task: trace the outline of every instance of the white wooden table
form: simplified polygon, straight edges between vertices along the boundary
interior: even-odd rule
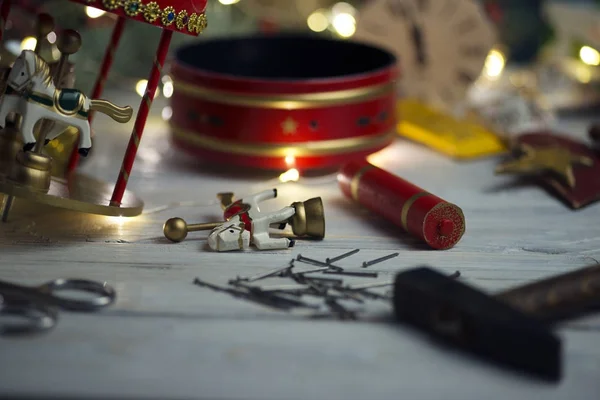
[[[174,399],[459,399],[593,399],[600,393],[600,318],[589,318],[568,323],[558,329],[564,341],[564,380],[556,385],[542,383],[443,348],[408,329],[386,321],[391,309],[382,301],[372,305],[373,322],[318,321],[271,310],[192,285],[195,276],[221,285],[237,275],[249,275],[284,265],[298,254],[323,259],[359,247],[361,252],[340,264],[347,267],[397,251],[401,256],[370,268],[380,273],[380,279],[389,279],[399,270],[426,264],[451,272],[459,270],[466,281],[491,291],[595,263],[600,255],[599,204],[574,213],[536,186],[510,187],[511,177],[493,176],[494,159],[459,164],[419,146],[400,140],[373,161],[462,208],[467,220],[466,234],[456,247],[447,251],[430,251],[398,229],[372,217],[343,197],[332,176],[308,179],[298,183],[278,184],[276,175],[254,176],[243,173],[209,171],[184,160],[168,146],[168,127],[159,117],[162,105],[158,102],[147,128],[129,186],[145,200],[147,211],[174,201],[195,201],[202,206],[167,209],[127,220],[78,214],[56,209],[18,204],[9,222],[0,226],[0,278],[31,285],[59,277],[78,277],[110,282],[119,293],[116,305],[98,314],[61,313],[55,330],[39,336],[0,339],[0,397],[51,397],[59,399],[115,398]],[[193,222],[219,219],[221,212],[214,196],[220,190],[246,194],[278,185],[279,198],[271,201],[274,208],[317,195],[325,200],[328,236],[321,242],[298,241],[293,250],[220,254],[208,251],[204,232],[191,234],[185,242],[171,245],[162,237],[162,223],[175,215]],[[131,128],[98,116],[96,152],[83,169],[91,176],[114,182]],[[587,124],[564,120],[560,127],[582,137]],[[137,105],[140,99],[118,94],[119,101]]]

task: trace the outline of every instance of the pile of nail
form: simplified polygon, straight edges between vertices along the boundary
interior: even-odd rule
[[[237,277],[229,281],[229,286],[220,286],[205,282],[198,278],[194,279],[194,284],[231,295],[239,298],[283,311],[303,310],[307,317],[320,318],[357,319],[361,308],[355,309],[345,304],[350,303],[361,305],[370,300],[382,300],[389,304],[392,295],[390,291],[381,294],[377,289],[391,286],[394,282],[388,281],[380,281],[354,285],[345,284],[343,280],[334,276],[344,276],[370,278],[377,278],[379,273],[363,270],[370,266],[396,257],[399,253],[394,253],[380,258],[362,263],[362,269],[350,270],[335,265],[334,263],[358,253],[360,249],[356,249],[333,258],[327,258],[324,262],[299,255],[287,265],[258,275],[247,277]],[[283,278],[293,281],[286,284],[261,286],[256,282],[275,277]],[[309,297],[320,299],[317,303],[305,300]],[[321,274],[329,276],[315,276],[315,274]]]

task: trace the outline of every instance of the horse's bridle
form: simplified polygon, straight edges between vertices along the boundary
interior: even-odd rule
[[[30,72],[30,69],[26,59],[23,56],[22,61],[23,59],[23,64],[28,76],[28,79],[20,85],[15,87],[14,84],[10,84],[13,83],[7,80],[7,85],[13,88],[15,91],[20,92],[25,92],[28,86],[32,84],[31,80],[32,82],[33,75],[31,70]],[[14,68],[13,66],[11,69]]]

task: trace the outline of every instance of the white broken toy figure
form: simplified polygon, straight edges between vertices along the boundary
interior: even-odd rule
[[[224,216],[226,220],[223,224],[213,229],[208,238],[208,243],[211,249],[218,251],[246,250],[252,244],[261,250],[285,249],[294,246],[295,240],[284,237],[270,237],[269,230],[273,224],[277,224],[279,229],[284,229],[288,222],[291,226],[293,231],[296,236],[320,239],[324,237],[325,228],[322,202],[321,198],[314,198],[304,202],[296,202],[275,212],[261,212],[259,205],[261,201],[277,198],[277,189],[271,189],[234,202],[230,204],[222,204],[226,206]]]
[[[119,107],[105,100],[90,99],[77,89],[56,89],[48,64],[32,50],[24,50],[16,60],[7,78],[7,89],[0,105],[0,125],[4,126],[7,115],[13,112],[22,116],[22,121],[20,129],[24,144],[23,151],[30,151],[34,148],[36,140],[34,134],[34,128],[37,122],[43,119],[47,119],[57,123],[46,137],[47,141],[52,140],[64,131],[64,125],[73,126],[79,130],[79,153],[86,157],[92,145],[88,115],[90,111],[97,111],[107,115],[117,122],[124,123],[129,121],[133,112],[131,106]]]

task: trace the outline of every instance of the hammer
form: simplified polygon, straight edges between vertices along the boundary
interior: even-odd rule
[[[499,364],[518,369],[551,381],[559,381],[561,377],[561,340],[550,330],[549,325],[565,319],[575,317],[600,306],[600,265],[595,265],[508,290],[492,296],[449,276],[428,267],[421,267],[398,273],[395,280],[393,305],[396,318],[453,345],[485,358],[491,359]]]

